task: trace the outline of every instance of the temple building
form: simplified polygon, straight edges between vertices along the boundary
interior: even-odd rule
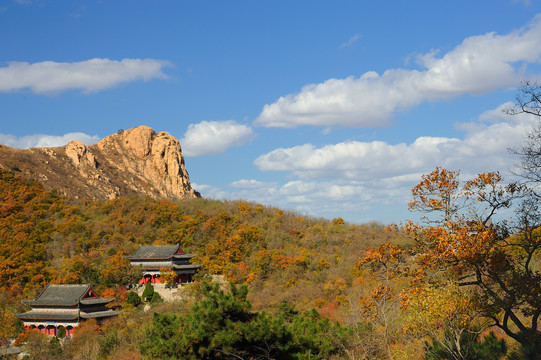
[[[48,285],[44,292],[34,300],[27,301],[23,300],[22,302],[33,307],[30,311],[15,316],[23,321],[23,326],[28,329],[37,329],[41,332],[47,335],[58,335],[58,331],[62,326],[66,331],[66,336],[71,336],[75,328],[82,321],[89,319],[96,319],[98,323],[105,319],[117,315],[119,311],[114,311],[105,307],[105,305],[113,301],[115,298],[102,298],[97,295],[90,285],[86,284],[64,284],[60,285]]]
[[[193,276],[202,265],[198,264],[191,264],[189,260],[195,256],[194,254],[185,254],[178,243],[174,245],[150,245],[140,246],[136,252],[132,255],[126,256],[132,266],[141,266],[143,271],[143,275],[138,284],[144,284],[148,283],[155,284],[162,284],[165,282],[160,280],[160,274],[163,268],[176,274],[174,284],[183,284],[193,282]]]

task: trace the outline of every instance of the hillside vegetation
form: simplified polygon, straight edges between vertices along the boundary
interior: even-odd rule
[[[302,217],[297,214],[274,208],[238,201],[228,202],[200,199],[188,199],[180,201],[156,200],[149,197],[135,197],[95,202],[76,201],[43,189],[39,183],[19,177],[9,172],[0,172],[0,288],[30,295],[34,289],[42,288],[49,283],[71,283],[88,282],[102,288],[114,288],[118,285],[128,285],[132,280],[127,261],[123,260],[122,255],[133,253],[140,244],[180,244],[185,252],[198,254],[192,262],[204,264],[203,271],[212,274],[223,274],[234,283],[246,283],[267,294],[258,301],[267,306],[290,297],[306,308],[314,301],[320,305],[336,301],[332,288],[349,288],[355,276],[351,270],[362,251],[367,248],[390,240],[392,235],[385,232],[382,225],[376,223],[356,226],[345,224],[341,218],[330,221]]]
[[[217,201],[198,198],[173,201],[141,197],[120,198],[108,201],[84,201],[67,198],[54,191],[47,191],[39,183],[2,170],[0,176],[0,287],[4,301],[4,312],[19,312],[23,310],[17,300],[34,297],[49,283],[91,283],[102,296],[116,296],[120,305],[127,299],[128,287],[139,275],[122,256],[132,253],[142,244],[180,244],[185,252],[198,254],[191,262],[204,264],[199,276],[204,279],[205,274],[221,274],[231,282],[249,285],[249,299],[255,310],[265,310],[275,314],[285,302],[301,312],[316,309],[325,317],[351,325],[357,324],[361,316],[357,306],[362,276],[355,264],[366,249],[390,241],[404,241],[395,233],[385,232],[382,224],[348,225],[340,217],[332,221],[303,217],[295,213],[243,201]],[[7,327],[3,334],[6,341],[11,335]]]
[[[198,198],[173,201],[134,196],[106,201],[78,201],[44,189],[39,183],[2,170],[0,176],[0,319],[4,325],[0,330],[0,339],[6,343],[17,335],[17,343],[24,344],[33,358],[114,359],[160,358],[229,359],[463,359],[538,358],[539,282],[539,242],[536,228],[504,233],[488,220],[498,209],[510,206],[510,196],[523,190],[518,187],[501,191],[499,174],[483,174],[459,187],[458,173],[438,168],[413,189],[412,209],[443,214],[442,218],[419,224],[386,227],[377,223],[352,225],[337,217],[331,221],[300,216],[296,213],[242,201],[217,201]],[[81,325],[73,338],[63,343],[32,332],[24,332],[13,314],[24,311],[19,299],[35,297],[48,283],[91,283],[101,296],[117,296],[114,306],[123,310],[120,316],[100,327],[90,320]],[[185,286],[187,297],[181,303],[161,303],[153,298],[150,311],[145,311],[129,288],[141,275],[123,258],[144,244],[178,244],[188,253],[198,254],[191,262],[204,264],[196,283]],[[493,207],[487,219],[468,218],[484,201]],[[216,273],[232,283],[229,289],[206,283]],[[463,207],[470,202],[474,208]]]

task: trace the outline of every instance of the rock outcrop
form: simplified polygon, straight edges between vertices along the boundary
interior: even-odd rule
[[[78,141],[71,141],[67,146],[55,148],[38,148],[26,150],[13,149],[3,145],[0,148],[0,168],[21,173],[26,176],[40,180],[49,189],[54,189],[66,195],[82,199],[95,200],[107,199],[138,194],[147,195],[157,198],[179,199],[200,196],[191,187],[180,145],[176,138],[164,132],[157,133],[149,127],[141,126],[132,129],[121,131],[105,138],[93,145],[86,145]]]

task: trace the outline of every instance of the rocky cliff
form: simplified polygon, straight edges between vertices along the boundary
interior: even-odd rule
[[[72,141],[64,147],[50,148],[37,148],[25,150],[14,149],[0,144],[0,168],[39,180],[49,189],[55,189],[63,194],[81,199],[96,200],[107,199],[138,194],[148,195],[157,198],[177,199],[200,196],[191,187],[180,145],[176,138],[164,132],[157,133],[149,127],[142,126],[122,131],[105,138],[93,145],[86,145],[78,141]]]

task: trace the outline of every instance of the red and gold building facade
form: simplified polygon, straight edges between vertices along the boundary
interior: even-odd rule
[[[144,275],[139,280],[139,284],[144,284],[148,283],[155,284],[162,284],[165,282],[160,278],[163,270],[174,272],[175,275],[174,284],[184,284],[193,282],[193,276],[202,265],[198,264],[192,264],[189,260],[196,256],[193,254],[187,254],[182,251],[179,244],[173,245],[150,245],[140,246],[136,252],[132,255],[126,256],[132,266],[141,266]]]

